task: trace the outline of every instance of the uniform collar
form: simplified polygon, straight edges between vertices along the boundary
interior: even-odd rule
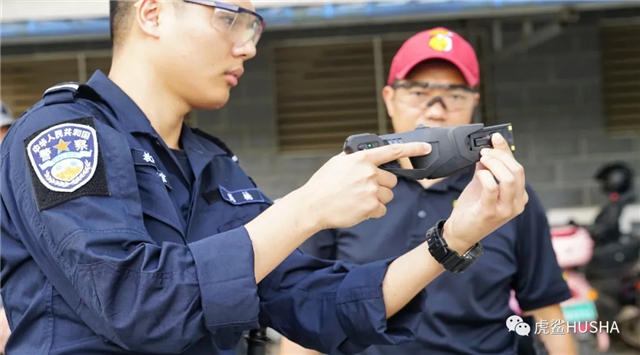
[[[88,81],[87,85],[94,89],[114,112],[119,122],[131,133],[145,133],[157,139],[160,139],[159,135],[151,125],[147,117],[129,96],[101,71],[97,70]],[[180,138],[184,149],[187,153],[191,161],[196,161],[193,167],[197,177],[214,155],[226,155],[225,151],[214,143],[194,133],[187,125],[183,123]]]
[[[87,83],[90,87],[96,91],[115,113],[119,122],[131,133],[146,133],[156,138],[161,138],[158,134],[145,114],[131,98],[100,70],[96,70]],[[195,151],[212,151],[217,155],[225,155],[224,151],[212,142],[207,141],[194,133],[188,126],[183,124],[182,131],[182,137],[183,141],[197,142],[189,148]]]
[[[193,132],[187,125],[183,123],[180,140],[182,144],[182,148],[187,154],[194,176],[197,178],[216,155],[225,155],[224,151],[213,144],[210,146]]]
[[[220,147],[213,142],[195,133],[192,128],[183,123],[181,138],[180,138],[183,145],[183,149],[189,151],[199,154],[204,155],[227,155],[227,153]]]
[[[131,133],[147,133],[155,138],[159,138],[159,136],[152,126],[146,116],[132,99],[108,77],[102,71],[97,70],[88,81],[87,85],[94,89],[109,106],[115,114],[118,121]]]

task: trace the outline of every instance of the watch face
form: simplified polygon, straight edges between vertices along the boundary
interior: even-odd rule
[[[469,251],[470,257],[475,258],[477,258],[483,255],[483,248],[481,244],[479,243]]]
[[[483,254],[483,250],[482,245],[478,243],[464,255],[464,261],[457,266],[456,270],[451,272],[460,273],[470,266],[474,264],[477,259]]]

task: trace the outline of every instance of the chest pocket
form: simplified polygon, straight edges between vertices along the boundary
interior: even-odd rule
[[[168,179],[164,172],[157,167],[155,159],[149,152],[137,149],[132,149],[132,154],[140,196],[145,221],[145,225],[150,235],[158,242],[166,241],[177,242],[181,242],[183,233],[178,215],[170,195],[172,188]],[[167,228],[169,227],[173,230],[168,233]],[[178,238],[170,238],[175,235]]]
[[[218,232],[224,232],[241,226],[249,222],[272,204],[272,201],[262,193],[259,189],[254,188],[233,189],[220,185],[218,187],[203,194],[204,198],[211,207],[216,209],[218,213],[222,216],[221,223],[218,228]]]

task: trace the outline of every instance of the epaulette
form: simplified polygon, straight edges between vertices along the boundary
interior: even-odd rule
[[[213,136],[197,128],[192,128],[192,131],[206,139],[211,141],[224,151],[226,152],[228,157],[230,157],[233,161],[238,162],[238,158],[225,143],[216,137]]]
[[[98,93],[89,86],[75,82],[65,82],[58,84],[51,87],[46,90],[43,95],[43,101],[46,106],[59,103],[67,103],[74,102],[78,98],[83,98],[92,101],[96,101],[101,99]]]

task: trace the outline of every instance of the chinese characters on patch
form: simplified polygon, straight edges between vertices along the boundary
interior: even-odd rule
[[[68,123],[52,127],[32,137],[28,145],[28,156],[37,176],[44,185],[52,191],[63,192],[72,192],[90,181],[97,166],[97,136],[94,128],[86,125]]]

